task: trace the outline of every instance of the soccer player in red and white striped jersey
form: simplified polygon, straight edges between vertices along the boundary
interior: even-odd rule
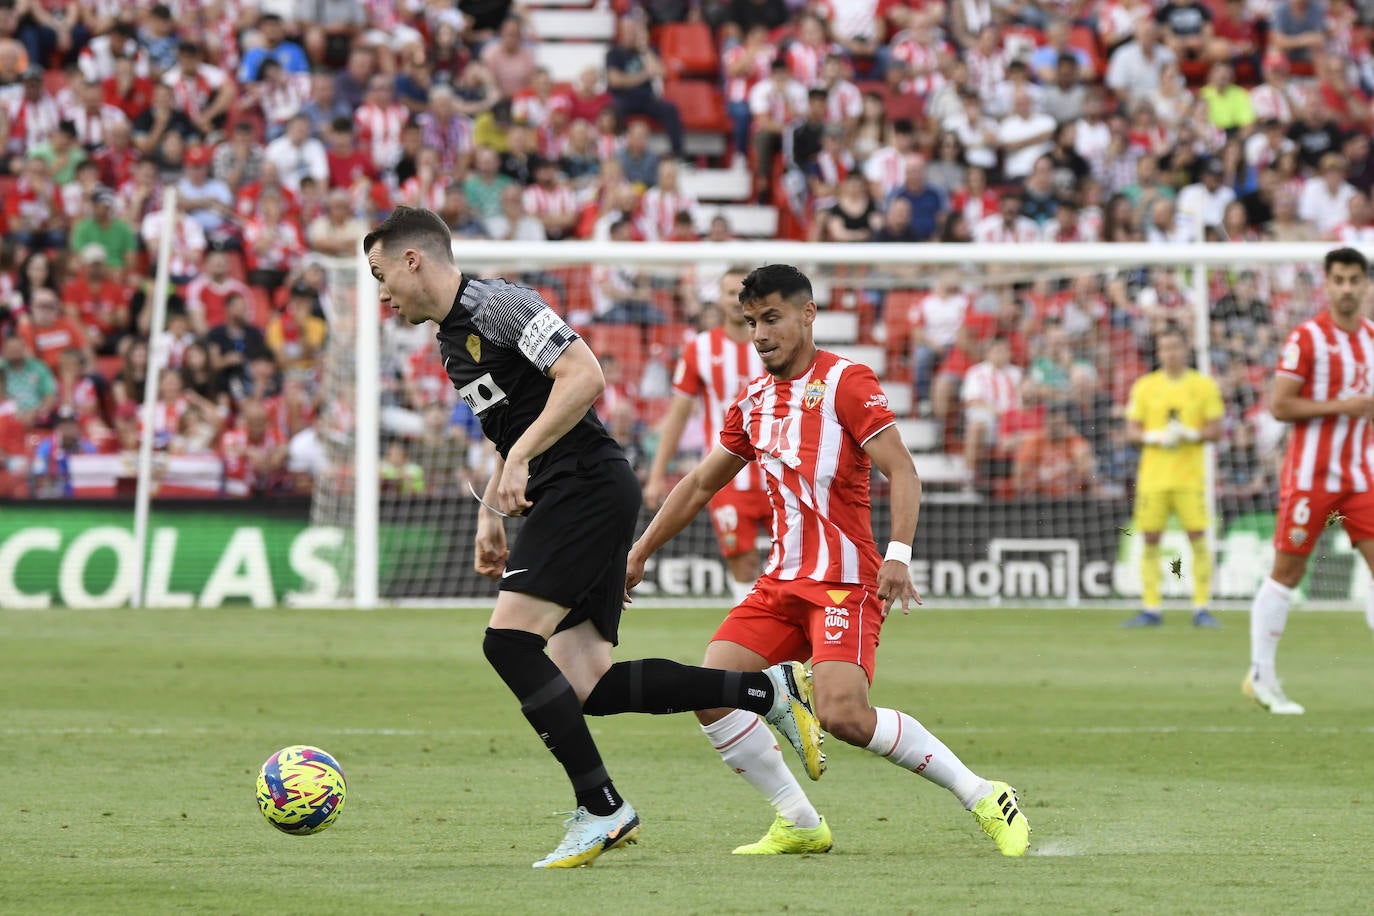
[[[721,326],[699,334],[685,347],[675,370],[673,403],[663,424],[659,445],[644,491],[647,505],[658,509],[667,493],[667,467],[675,456],[690,415],[698,402],[704,405],[705,440],[709,447],[719,439],[727,410],[749,382],[765,374],[761,360],[750,342],[750,335],[738,297],[746,271],[732,268],[720,279],[720,302],[724,313]],[[766,530],[772,516],[759,465],[750,465],[710,502],[709,512],[721,550],[731,574],[734,600],[743,600],[758,579],[761,566],[756,542],[758,534]]]
[[[1304,575],[1310,553],[1326,527],[1342,522],[1352,543],[1374,573],[1374,322],[1360,315],[1369,284],[1367,260],[1357,249],[1341,248],[1329,252],[1324,261],[1327,310],[1295,328],[1285,342],[1270,392],[1269,409],[1275,419],[1293,424],[1283,470],[1274,539],[1275,556],[1271,572],[1258,590],[1251,608],[1251,669],[1243,684],[1247,693],[1272,713],[1301,714],[1305,709],[1285,695],[1274,672],[1277,647],[1284,630],[1294,590]],[[1372,588],[1366,604],[1367,619],[1374,627],[1374,592]]]
[[[751,593],[729,613],[707,649],[705,665],[743,670],[760,669],[778,660],[812,659],[817,714],[831,735],[882,757],[953,792],[1007,856],[1024,855],[1030,833],[1010,786],[978,777],[914,718],[897,710],[871,707],[869,694],[880,630],[891,607],[921,602],[908,570],[919,511],[920,481],[873,370],[816,348],[812,333],[817,308],[809,279],[793,266],[776,264],[759,268],[744,278],[741,302],[754,345],[768,374],[752,382],[728,409],[718,447],[677,485],[628,556],[627,587],[640,582],[647,559],[694,518],[701,508],[751,462],[761,465],[773,511],[773,547],[768,567]],[[757,716],[721,709],[698,712],[704,730],[725,761],[772,801],[779,815],[763,840],[735,851],[744,854],[823,852],[831,847],[830,831],[783,762],[773,738],[758,727]],[[874,464],[891,481],[892,540],[883,557],[874,545],[869,508],[870,467]]]

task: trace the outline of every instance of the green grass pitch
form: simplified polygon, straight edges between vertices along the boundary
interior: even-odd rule
[[[1367,913],[1374,889],[1368,852],[1374,837],[1374,693],[1369,686],[1374,645],[1360,615],[1295,612],[1279,659],[1290,693],[1309,708],[1306,717],[1274,718],[1246,704],[1238,689],[1248,654],[1247,616],[1223,613],[1221,632],[1194,632],[1179,611],[1157,632],[1123,632],[1114,613],[1062,611],[919,611],[886,624],[874,701],[914,713],[978,771],[1016,784],[1034,829],[1031,856],[1004,860],[950,796],[918,777],[830,740],[830,773],[808,789],[835,829],[831,855],[775,859],[732,857],[729,850],[760,835],[773,815],[764,801],[719,763],[689,715],[591,720],[612,775],[645,818],[642,843],[573,872],[534,872],[529,864],[557,844],[570,796],[562,777],[480,654],[481,611],[226,611],[0,612],[0,912],[616,913]],[[350,781],[346,809],[330,831],[304,839],[277,834],[257,813],[253,790],[257,767],[273,750],[293,743],[319,744],[339,759]],[[626,618],[618,659],[657,654],[695,662],[720,612],[635,609]]]

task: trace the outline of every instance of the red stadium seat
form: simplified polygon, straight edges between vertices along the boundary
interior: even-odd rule
[[[692,76],[719,78],[719,57],[716,45],[709,26],[702,22],[665,24],[658,31],[657,45],[669,79]]]
[[[731,130],[732,124],[727,115],[720,90],[714,83],[702,80],[678,80],[665,82],[664,98],[678,106],[684,129],[716,133],[726,133]]]
[[[910,331],[912,326],[910,315],[912,308],[924,294],[921,290],[892,290],[885,300],[883,321],[886,334],[885,344],[888,373],[889,377],[904,377],[908,369]]]
[[[1102,50],[1096,31],[1087,25],[1074,25],[1071,30],[1069,41],[1070,47],[1086,52],[1091,61],[1098,80],[1104,76],[1107,62]]]
[[[637,382],[643,369],[647,356],[644,338],[644,329],[637,325],[614,325],[598,324],[591,327],[587,336],[589,346],[598,357],[613,355],[619,361],[622,377],[628,381]]]

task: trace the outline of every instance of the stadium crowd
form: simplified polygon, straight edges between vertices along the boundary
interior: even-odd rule
[[[684,171],[712,166],[745,175],[750,202],[778,211],[778,236],[802,241],[960,244],[974,242],[1374,241],[1372,4],[1309,0],[613,0],[617,31],[602,65],[560,84],[535,59],[539,39],[508,0],[172,0],[0,0],[0,496],[71,495],[70,455],[130,453],[137,441],[149,359],[148,319],[165,187],[178,189],[165,368],[156,379],[156,447],[164,456],[216,456],[222,474],[208,488],[230,494],[306,491],[321,468],[323,443],[348,437],[346,398],[323,393],[330,333],[344,320],[325,258],[353,256],[366,229],[398,203],[436,209],[460,238],[662,240],[730,241],[733,226],[682,186]],[[975,484],[1001,496],[1125,492],[1134,466],[1120,416],[1129,383],[1151,366],[1154,333],[1188,316],[1187,279],[1175,270],[1127,270],[1106,274],[1007,272],[968,286],[958,273],[835,275],[828,307],[858,310],[861,341],[885,347],[888,385],[914,385],[913,414],[939,427],[933,447],[964,456]],[[649,452],[682,336],[719,321],[713,284],[724,263],[681,279],[616,267],[526,275],[608,358],[604,416],[637,456]],[[1320,307],[1311,269],[1290,265],[1212,275],[1210,355],[1229,410],[1221,484],[1238,495],[1267,492],[1281,433],[1262,408],[1262,385],[1285,329]],[[386,335],[386,485],[404,493],[457,492],[490,461],[471,413],[456,401],[431,342],[391,326]],[[726,136],[725,155],[709,160],[688,150],[692,131]],[[713,77],[684,79],[704,57]]]

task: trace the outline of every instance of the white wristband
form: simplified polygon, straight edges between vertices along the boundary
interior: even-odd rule
[[[912,556],[912,549],[910,545],[895,541],[890,541],[888,545],[885,557],[885,561],[897,561],[906,565],[910,564]]]

